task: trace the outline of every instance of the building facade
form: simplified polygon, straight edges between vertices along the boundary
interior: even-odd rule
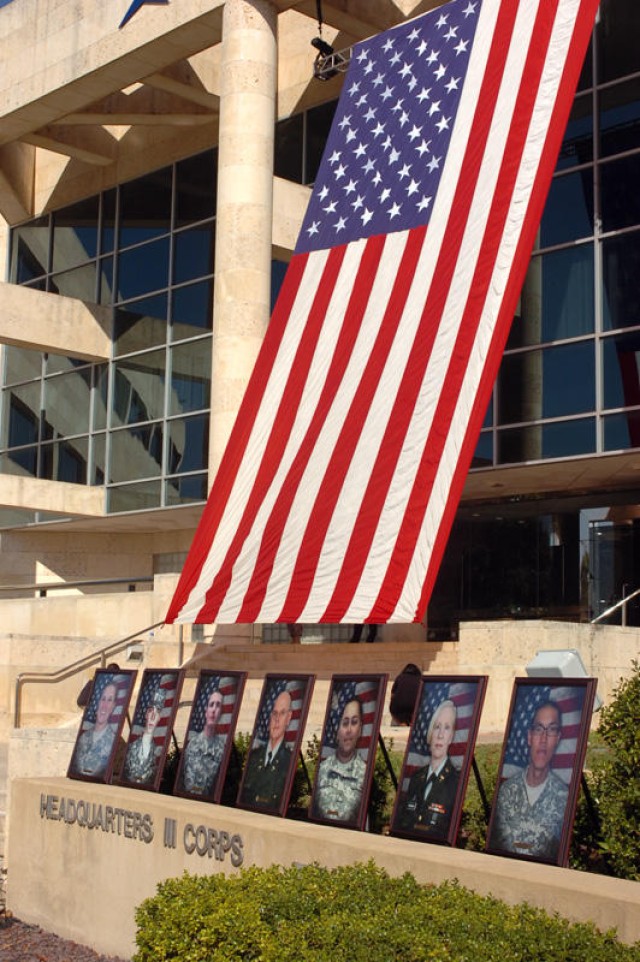
[[[0,585],[179,572],[252,366],[293,246],[331,121],[343,75],[324,81],[313,76],[318,6],[279,0],[172,0],[166,7],[143,3],[128,20],[129,0],[108,5],[82,0],[71,9],[50,0],[11,0],[0,7],[0,104],[0,206],[7,281],[0,286],[2,361],[0,380]],[[635,0],[603,0],[513,326],[427,618],[431,638],[454,637],[460,620],[512,617],[589,620],[640,585],[640,363],[640,202],[636,186],[640,163],[640,21]],[[322,2],[322,37],[338,51],[436,3]],[[630,624],[640,620],[633,601],[624,614]]]

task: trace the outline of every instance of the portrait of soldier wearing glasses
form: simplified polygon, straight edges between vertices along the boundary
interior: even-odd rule
[[[501,786],[498,793],[495,816],[489,841],[490,847],[517,854],[550,859],[555,858],[559,848],[568,796],[568,787],[551,768],[553,758],[562,739],[562,714],[557,703],[550,700],[542,703],[535,710],[527,731],[528,763],[524,769],[507,779]]]
[[[269,736],[266,744],[261,744],[250,750],[244,781],[239,799],[240,803],[254,805],[264,808],[277,809],[284,790],[292,759],[292,753],[285,743],[285,735],[292,718],[292,701],[290,692],[283,690],[275,699],[269,717]]]

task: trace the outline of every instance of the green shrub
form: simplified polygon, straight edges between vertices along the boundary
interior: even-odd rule
[[[589,784],[600,824],[599,849],[609,870],[618,877],[640,881],[640,663],[633,661],[631,677],[620,681],[610,705],[603,707],[598,731],[609,750],[599,762],[595,763]]]
[[[624,946],[611,933],[601,934],[591,924],[572,924],[526,905],[511,907],[492,898],[478,896],[451,882],[436,887],[419,884],[409,873],[394,879],[371,863],[328,870],[315,865],[295,868],[246,869],[233,876],[184,877],[161,883],[155,896],[145,901],[136,911],[138,949],[133,962],[316,962],[535,962],[638,962],[639,947]]]

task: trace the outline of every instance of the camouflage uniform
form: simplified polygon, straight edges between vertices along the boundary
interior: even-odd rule
[[[155,776],[158,757],[161,751],[152,741],[147,752],[144,736],[140,736],[128,749],[125,761],[123,776],[125,780],[141,784],[152,782]]]
[[[316,793],[315,813],[325,818],[337,821],[352,821],[357,815],[361,801],[366,765],[357,752],[348,762],[341,762],[335,754],[324,759],[319,766]]]
[[[215,735],[208,737],[203,731],[190,733],[185,750],[182,778],[184,789],[191,793],[201,795],[209,795],[213,790],[225,747],[225,740],[223,736]]]
[[[95,775],[103,775],[107,766],[116,734],[116,726],[108,725],[101,731],[96,732],[94,728],[86,730],[79,739],[75,757],[75,768],[78,774]]]
[[[529,803],[525,781],[526,769],[505,781],[501,786],[498,794],[495,819],[490,839],[491,847],[523,855],[551,859],[556,858],[560,842],[568,794],[568,787],[554,772],[550,771],[542,792],[533,804]]]

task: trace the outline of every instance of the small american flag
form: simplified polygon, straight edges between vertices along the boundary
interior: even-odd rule
[[[269,736],[269,723],[275,700],[282,692],[286,691],[290,694],[291,700],[292,717],[285,733],[285,743],[290,747],[294,746],[299,736],[303,737],[299,727],[306,719],[306,712],[303,718],[307,695],[310,691],[312,676],[303,676],[294,678],[274,678],[265,680],[261,704],[254,731],[253,747],[267,743]]]
[[[456,708],[456,721],[454,737],[448,752],[454,766],[460,770],[468,748],[474,714],[483,691],[483,684],[479,681],[468,682],[432,681],[424,680],[416,716],[410,735],[401,778],[402,790],[407,791],[409,779],[417,769],[422,768],[429,763],[430,753],[427,741],[428,727],[436,710],[444,701],[451,700]]]
[[[201,732],[205,723],[205,715],[207,704],[212,693],[218,691],[222,697],[221,715],[216,728],[216,735],[227,735],[229,731],[231,722],[236,704],[239,676],[212,675],[208,674],[201,676],[198,687],[198,692],[194,704],[190,720],[190,729]]]
[[[81,732],[83,732],[88,728],[92,728],[95,723],[98,704],[103,691],[107,685],[112,684],[116,686],[116,700],[109,722],[117,726],[123,721],[129,702],[135,674],[123,674],[98,671],[95,675],[91,698],[83,719]]]
[[[182,674],[178,671],[163,672],[146,670],[144,674],[139,697],[137,702],[129,742],[130,746],[144,733],[146,712],[149,707],[155,704],[160,709],[160,718],[153,734],[153,741],[156,746],[162,747],[170,733],[179,694],[179,684]]]
[[[501,776],[507,778],[526,767],[529,762],[528,732],[537,708],[544,702],[551,701],[558,705],[562,716],[562,737],[552,761],[551,767],[557,775],[569,784],[572,776],[580,731],[586,690],[582,685],[523,685],[516,682],[515,697],[507,739],[505,746]]]
[[[333,753],[337,746],[337,733],[344,708],[351,701],[356,699],[360,702],[362,711],[362,732],[358,744],[358,753],[365,762],[373,742],[374,751],[377,746],[378,726],[376,720],[380,713],[380,706],[384,695],[386,676],[372,676],[359,680],[355,678],[333,681],[330,693],[320,758],[323,759]]]

